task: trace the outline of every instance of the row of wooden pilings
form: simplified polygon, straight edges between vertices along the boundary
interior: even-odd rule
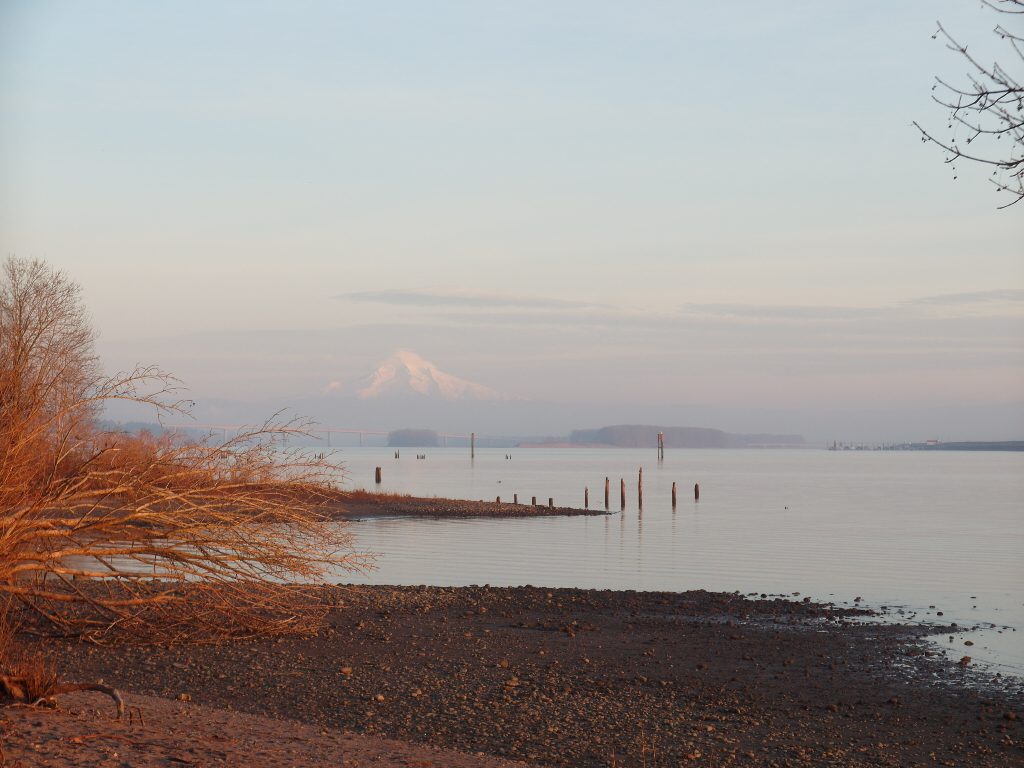
[[[620,477],[620,511],[624,511],[626,507],[627,492],[625,479]],[[643,472],[642,467],[639,472],[637,489],[639,510],[643,508]],[[610,478],[606,476],[604,484],[604,504],[605,510],[610,510]],[[671,503],[674,510],[677,506],[678,498],[677,483],[673,481],[671,491]],[[584,509],[589,509],[589,487],[584,487]],[[700,484],[695,483],[693,488],[694,500],[699,502],[700,496]],[[518,494],[513,494],[513,504],[518,504]],[[531,502],[532,506],[537,506],[537,497],[533,496]],[[548,498],[548,507],[554,507],[553,498]],[[499,495],[496,499],[496,504],[501,505],[501,498]]]
[[[638,506],[642,510],[644,497],[643,478],[643,468],[639,468],[637,488]],[[626,507],[627,490],[625,478],[620,478],[620,511],[624,511]],[[610,510],[610,478],[606,476],[604,482],[604,510]],[[671,488],[671,503],[674,510],[677,505],[677,483],[673,482]],[[375,469],[375,483],[379,485],[382,483],[382,468],[378,465]],[[589,487],[584,487],[584,509],[589,509]],[[695,483],[693,489],[694,500],[699,502],[700,494],[700,484]],[[513,504],[518,505],[518,494],[513,494]],[[537,497],[533,495],[531,504],[537,507]],[[554,507],[553,498],[549,497],[547,506]],[[501,504],[501,497],[496,498],[496,504]]]
[[[638,474],[637,491],[638,508],[642,509],[644,500],[643,470],[641,467]],[[627,492],[625,479],[620,477],[620,511],[624,511],[626,507]],[[610,478],[606,476],[604,482],[604,510],[610,510]],[[673,482],[671,488],[671,503],[674,510],[677,506],[678,498],[677,483]],[[584,488],[584,508],[589,510],[589,487]],[[695,483],[693,488],[694,500],[699,502],[700,494],[699,484]]]

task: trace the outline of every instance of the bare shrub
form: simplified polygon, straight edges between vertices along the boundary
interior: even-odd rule
[[[157,639],[202,638],[309,631],[324,608],[314,585],[332,572],[364,566],[366,561],[352,552],[350,536],[326,514],[325,506],[334,499],[339,467],[300,451],[281,449],[285,438],[303,432],[306,422],[272,420],[218,444],[104,432],[96,424],[105,403],[119,399],[146,403],[165,413],[183,413],[185,404],[173,399],[178,382],[157,368],[143,368],[109,377],[101,375],[77,286],[40,262],[8,259],[0,278],[0,590],[63,632],[85,633],[96,640],[115,630]]]

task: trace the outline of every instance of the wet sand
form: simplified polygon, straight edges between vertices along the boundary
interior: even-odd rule
[[[178,647],[96,646],[74,641],[45,641],[70,678],[105,681],[131,693],[147,724],[142,734],[106,722],[113,709],[102,697],[89,700],[99,715],[7,710],[8,756],[34,766],[40,749],[56,744],[65,752],[48,757],[51,765],[111,765],[238,764],[240,754],[251,767],[306,764],[317,755],[338,766],[350,733],[400,740],[409,752],[388,754],[385,742],[370,742],[376,765],[498,765],[497,757],[558,766],[1024,765],[1024,694],[1019,681],[990,681],[973,666],[933,655],[921,639],[923,628],[857,623],[857,610],[788,599],[709,593],[644,593],[536,588],[338,587],[332,592],[336,605],[315,637]],[[109,728],[124,738],[179,749],[162,762],[137,762],[124,745],[90,735]],[[91,763],[75,759],[79,736],[119,753]],[[254,725],[237,713],[272,720],[276,725]],[[435,748],[455,749],[459,755],[439,756]],[[235,740],[223,759],[224,738]],[[267,728],[266,741],[250,736]]]

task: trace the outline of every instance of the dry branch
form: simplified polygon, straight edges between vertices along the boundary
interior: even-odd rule
[[[219,443],[102,431],[96,423],[104,405],[115,399],[144,403],[164,414],[185,414],[185,401],[175,400],[178,381],[156,368],[141,368],[111,377],[100,376],[77,286],[41,263],[8,259],[0,276],[0,590],[61,631],[101,639],[116,631],[151,639],[215,639],[228,636],[309,631],[324,609],[311,585],[340,570],[363,567],[367,561],[353,552],[349,535],[323,511],[334,498],[340,467],[299,450],[285,450],[285,439],[304,432],[309,423],[276,418]]]
[[[990,65],[982,62],[939,23],[933,38],[943,38],[947,48],[962,57],[968,65],[967,84],[958,86],[937,77],[933,88],[933,99],[948,111],[949,139],[939,138],[916,122],[912,123],[921,134],[922,141],[936,144],[947,152],[945,162],[953,166],[956,179],[956,162],[964,160],[994,167],[990,180],[998,192],[1008,192],[1011,199],[997,208],[1006,208],[1024,199],[1024,81],[1004,66],[996,62]],[[1009,45],[1011,58],[1019,67],[1024,61],[1024,36],[1010,31],[1000,23],[993,32]],[[1011,17],[1024,13],[1024,0],[986,0],[985,5]]]

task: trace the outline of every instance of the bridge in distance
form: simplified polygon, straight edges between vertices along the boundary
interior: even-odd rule
[[[311,437],[326,441],[326,446],[332,446],[332,435],[357,436],[360,448],[364,445],[364,439],[370,436],[386,438],[392,432],[384,430],[322,426],[313,426],[306,428],[296,428],[293,432],[296,437]],[[205,424],[190,423],[186,424],[163,425],[168,431],[186,430],[206,432],[213,434],[221,433],[223,441],[227,441],[229,433],[238,434],[244,431],[254,429],[253,425],[231,424]],[[468,446],[472,440],[484,443],[492,441],[509,441],[517,439],[510,436],[488,435],[469,433],[435,432],[443,447],[447,447],[450,440],[459,445],[464,444]]]

